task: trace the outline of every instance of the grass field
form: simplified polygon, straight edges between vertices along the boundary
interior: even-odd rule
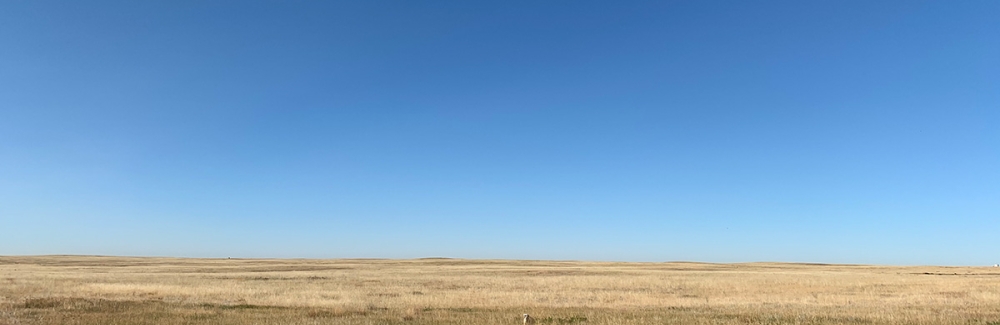
[[[518,324],[521,313],[531,313],[540,324],[964,324],[1000,325],[1000,269],[989,267],[902,267],[760,263],[734,264],[674,263],[623,263],[431,259],[405,260],[190,259],[69,256],[41,256],[33,257],[0,257],[0,324]]]

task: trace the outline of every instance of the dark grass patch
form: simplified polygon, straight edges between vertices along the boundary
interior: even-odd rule
[[[366,310],[372,312],[376,312],[387,311],[390,309],[389,308],[376,305],[372,304],[370,304],[366,306]]]
[[[285,309],[288,307],[257,305],[243,303],[239,304],[221,304],[203,303],[198,305],[203,308],[225,310],[236,310],[259,309]]]
[[[542,323],[551,324],[572,324],[577,323],[584,322],[588,320],[588,318],[583,316],[570,316],[572,317],[561,318],[557,318],[549,317],[538,319],[538,322]]]
[[[87,310],[102,305],[115,305],[133,303],[133,301],[116,301],[100,299],[90,299],[66,297],[44,297],[42,298],[30,298],[24,301],[20,306],[26,309],[74,309]]]
[[[31,309],[44,308],[49,308],[62,307],[64,304],[64,298],[31,298],[33,299],[28,299],[23,303],[23,307]]]
[[[320,309],[312,309],[306,312],[306,317],[311,318],[336,318],[354,316],[363,316],[367,315],[367,311],[356,310],[334,309]]]

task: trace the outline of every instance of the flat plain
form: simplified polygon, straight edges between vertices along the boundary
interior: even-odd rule
[[[773,263],[718,264],[678,262],[648,263],[434,259],[398,260],[362,259],[199,259],[85,256],[0,256],[0,324],[519,324],[522,312],[532,314],[538,324],[967,324],[1000,325],[1000,267],[917,267]]]

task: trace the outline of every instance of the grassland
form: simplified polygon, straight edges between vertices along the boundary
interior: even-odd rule
[[[967,324],[1000,325],[1000,269],[988,267],[901,267],[764,263],[730,264],[679,263],[621,263],[431,259],[407,260],[182,259],[69,256],[0,257],[0,324],[517,324],[520,313],[534,314],[540,324]]]

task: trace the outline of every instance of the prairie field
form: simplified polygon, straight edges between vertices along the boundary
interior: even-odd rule
[[[915,267],[770,263],[719,264],[678,262],[648,263],[434,259],[398,260],[364,259],[200,259],[79,256],[0,256],[0,324],[520,324],[520,314],[529,312],[539,324],[969,324],[1000,325],[1000,269],[989,267]]]

